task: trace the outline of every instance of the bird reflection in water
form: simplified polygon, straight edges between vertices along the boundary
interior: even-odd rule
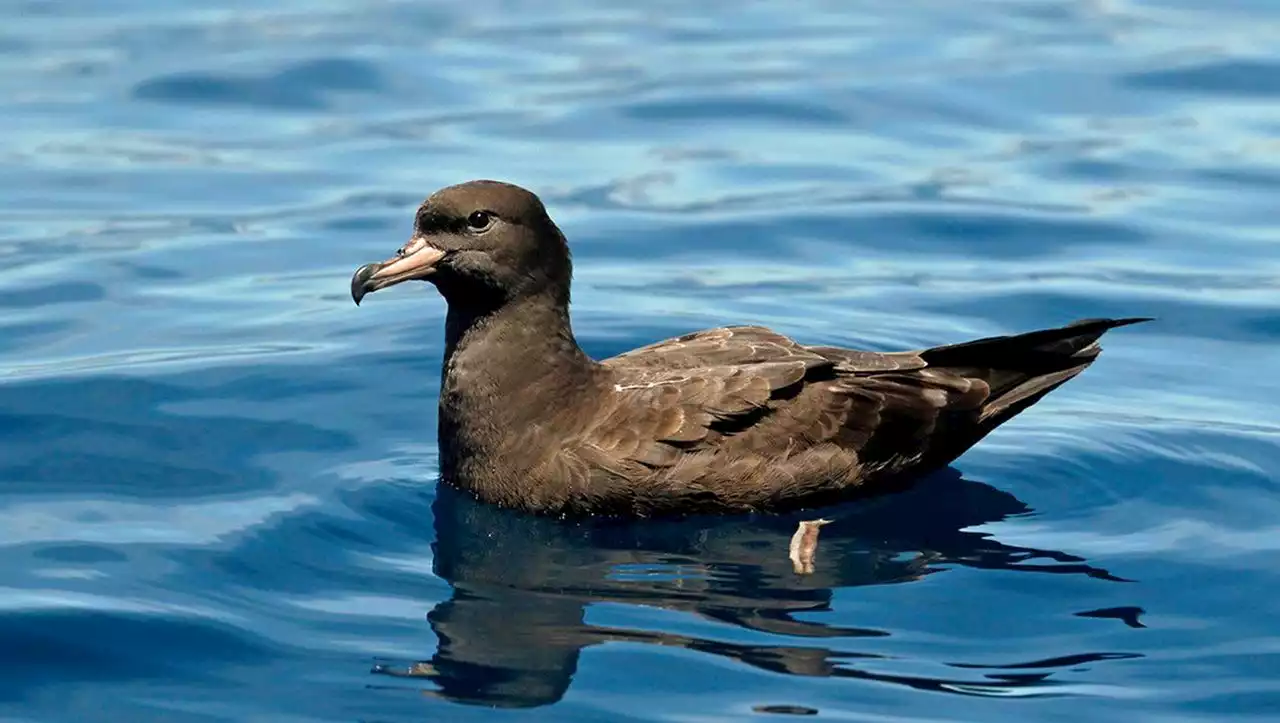
[[[391,677],[431,680],[435,687],[426,693],[456,702],[508,707],[530,707],[555,703],[567,692],[584,648],[607,642],[644,643],[678,647],[728,658],[764,670],[792,675],[862,679],[943,692],[978,694],[1046,684],[1054,669],[1105,659],[1142,657],[1131,653],[1098,653],[1022,665],[1015,670],[944,679],[872,672],[854,666],[884,656],[821,646],[740,644],[664,632],[603,627],[586,622],[586,607],[600,602],[628,603],[690,613],[750,630],[807,640],[884,637],[888,631],[834,626],[795,616],[830,610],[834,589],[907,582],[956,566],[1073,575],[1125,582],[1105,570],[1063,552],[1010,546],[968,528],[1031,511],[1014,496],[945,469],[902,492],[822,510],[821,559],[809,573],[798,575],[788,554],[798,523],[819,514],[708,517],[639,521],[608,520],[568,521],[532,516],[481,504],[440,484],[435,503],[435,573],[451,584],[454,593],[426,616],[440,644],[430,660],[380,664],[373,671]]]

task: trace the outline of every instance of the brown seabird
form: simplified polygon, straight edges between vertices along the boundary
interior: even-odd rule
[[[1106,330],[1148,319],[1088,319],[1062,327],[913,351],[883,353],[801,344],[766,327],[742,326],[709,329],[654,343],[602,361],[593,360],[577,345],[568,313],[572,270],[568,243],[535,193],[497,181],[473,181],[436,191],[417,210],[412,238],[389,260],[360,267],[352,278],[352,299],[412,279],[433,283],[448,304],[438,426],[441,479],[493,504],[540,513],[646,515],[667,513],[777,511],[813,506],[885,488],[889,482],[947,465],[991,431],[1088,367],[1101,351],[1097,341]]]

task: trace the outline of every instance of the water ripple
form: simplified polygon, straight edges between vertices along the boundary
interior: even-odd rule
[[[1276,709],[1277,605],[1252,591],[1275,588],[1280,253],[1273,205],[1280,183],[1274,2],[983,0],[978,2],[629,5],[568,0],[453,6],[395,0],[205,4],[116,1],[14,4],[0,38],[0,260],[0,649],[10,675],[0,687],[0,718],[19,720],[484,720],[502,706],[556,719],[646,721],[800,715],[853,720],[1268,720]],[[1156,315],[1157,323],[1116,333],[1098,364],[916,489],[829,509],[814,573],[797,576],[786,555],[795,517],[580,524],[508,515],[436,488],[434,430],[444,308],[429,288],[400,287],[357,311],[345,288],[352,269],[401,245],[418,202],[437,187],[471,177],[505,178],[537,189],[573,243],[576,334],[599,357],[706,325],[766,322],[807,341],[897,350],[1105,315]]]

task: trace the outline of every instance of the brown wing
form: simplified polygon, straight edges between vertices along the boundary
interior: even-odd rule
[[[953,447],[962,442],[965,449],[975,441],[973,434],[983,406],[990,397],[990,388],[984,381],[967,377],[944,369],[930,368],[922,363],[918,367],[901,371],[860,371],[840,379],[828,392],[833,398],[847,400],[841,427],[832,438],[840,447],[857,451],[860,463],[868,469],[892,473],[914,464],[936,462],[949,457]]]
[[[970,380],[929,369],[917,353],[884,354],[826,347],[806,347],[762,327],[729,327],[694,333],[638,349],[603,362],[615,372],[615,398],[590,435],[592,445],[609,457],[654,468],[671,467],[690,455],[718,449],[730,456],[752,455],[780,459],[825,443],[860,456],[865,449],[891,451],[890,458],[916,455],[938,425],[941,416],[956,407],[973,408],[985,397],[985,390],[975,390]]]
[[[591,436],[591,443],[607,455],[653,467],[671,466],[686,454],[707,449],[731,431],[739,430],[767,413],[770,402],[812,377],[830,376],[835,363],[780,334],[759,326],[735,326],[700,331],[651,344],[603,361],[614,373],[615,398]]]
[[[773,412],[777,401],[793,396],[805,385],[810,375],[829,376],[831,364],[819,358],[671,370],[636,368],[621,369],[615,378],[614,396],[590,435],[591,443],[612,455],[653,467],[668,466],[676,463],[682,455],[714,448],[730,435],[743,433]]]
[[[731,326],[700,331],[661,341],[629,351],[604,361],[605,365],[617,369],[654,369],[663,371],[697,368],[726,364],[730,365],[799,360],[821,365],[824,360],[841,372],[852,373],[914,369],[927,366],[917,352],[882,353],[825,346],[804,346],[787,337],[769,329],[757,326]]]
[[[665,340],[632,350],[603,361],[603,365],[631,374],[648,368],[664,372],[674,370],[713,367],[724,365],[737,366],[747,364],[796,360],[829,365],[831,360],[774,331],[758,326],[734,326],[704,330]]]
[[[1089,320],[1061,328],[911,352],[885,354],[827,347],[805,347],[759,326],[714,329],[654,344],[604,362],[613,373],[614,392],[582,435],[548,463],[573,492],[566,505],[587,508],[631,504],[636,512],[665,507],[689,510],[704,502],[709,508],[756,509],[785,506],[914,468],[928,468],[948,463],[999,425],[1087,367],[1098,354],[1097,339],[1108,329],[1138,320]]]

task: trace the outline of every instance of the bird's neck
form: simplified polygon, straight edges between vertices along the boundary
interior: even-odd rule
[[[485,377],[497,377],[503,372],[516,373],[525,381],[538,372],[564,374],[593,368],[596,364],[579,346],[573,333],[567,306],[543,294],[511,301],[495,308],[466,305],[450,305],[446,320],[445,374],[458,364],[465,363],[468,371],[475,371]]]
[[[439,435],[443,473],[466,475],[466,470],[457,468],[463,462],[493,466],[514,449],[513,445],[529,444],[530,431],[538,430],[537,439],[554,440],[556,421],[568,415],[560,410],[588,408],[601,383],[600,367],[579,347],[572,331],[567,306],[548,296],[534,296],[491,308],[450,304],[446,322],[446,345],[440,397]],[[524,449],[522,458],[535,457]]]

